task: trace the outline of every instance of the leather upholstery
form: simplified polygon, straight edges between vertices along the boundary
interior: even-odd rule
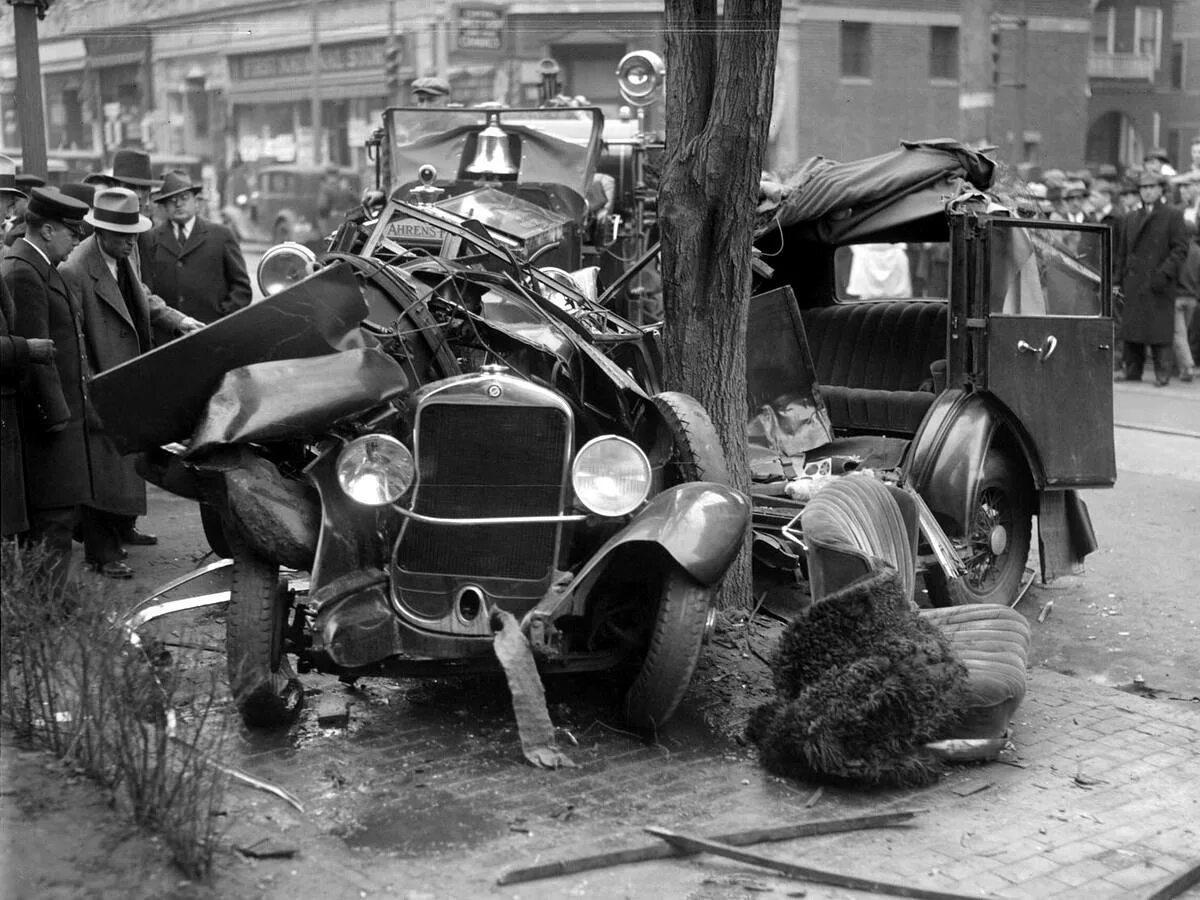
[[[947,357],[947,304],[940,300],[906,300],[845,303],[803,310],[802,315],[820,387],[835,428],[913,433],[934,399],[931,364]]]
[[[866,475],[848,475],[829,484],[811,500],[800,517],[807,547],[811,594],[814,603],[885,564],[900,571],[908,600],[915,600],[915,558],[918,530],[915,501],[905,492]],[[921,615],[940,627],[969,672],[969,698],[960,721],[951,737],[961,739],[1001,737],[1024,696],[1026,687],[1025,667],[1030,645],[1030,628],[1023,615],[1003,605],[978,604],[944,609],[920,610]]]

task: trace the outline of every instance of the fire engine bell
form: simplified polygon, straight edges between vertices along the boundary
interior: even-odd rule
[[[489,177],[509,176],[517,174],[518,170],[511,157],[507,133],[499,126],[498,117],[493,113],[489,118],[487,126],[478,134],[478,141],[474,160],[466,169],[467,173]]]

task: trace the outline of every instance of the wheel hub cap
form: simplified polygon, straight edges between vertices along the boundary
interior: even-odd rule
[[[998,556],[1004,553],[1007,547],[1008,538],[1006,528],[998,525],[991,529],[989,542],[991,551],[994,555]]]

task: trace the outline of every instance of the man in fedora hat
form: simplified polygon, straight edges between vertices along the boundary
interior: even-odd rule
[[[26,212],[26,231],[0,263],[0,274],[17,302],[12,332],[27,339],[51,339],[56,347],[54,365],[38,366],[29,373],[28,389],[20,396],[30,541],[43,541],[50,555],[48,572],[57,583],[65,582],[69,574],[72,534],[78,505],[90,501],[92,485],[86,434],[87,382],[91,374],[84,345],[82,308],[56,268],[78,243],[78,228],[89,207],[53,188],[33,188]]]
[[[138,235],[150,230],[153,224],[140,211],[139,197],[129,189],[118,187],[99,190],[84,221],[92,226],[95,233],[80,244],[60,268],[62,276],[79,299],[84,312],[86,348],[95,374],[127,361],[151,349],[155,328],[179,335],[203,327],[201,323],[167,307],[160,298],[148,294],[134,270],[131,258]],[[100,422],[89,431],[88,441],[93,479],[92,498],[81,506],[81,523],[86,562],[106,577],[129,578],[133,570],[122,561],[122,540],[138,515],[146,513],[145,483],[136,472],[134,456],[122,455]]]
[[[141,213],[153,220],[151,195],[161,184],[161,179],[153,178],[150,155],[144,151],[133,149],[120,149],[114,153],[109,186],[119,186],[133,191],[139,197]],[[148,231],[138,237],[137,244],[133,257],[136,271],[140,272],[141,279],[144,284],[150,285],[150,261],[154,253],[153,233]]]
[[[150,285],[169,305],[205,323],[209,323],[250,304],[252,291],[242,252],[232,231],[224,226],[204,219],[197,214],[197,196],[203,188],[193,183],[185,171],[170,171],[165,174],[162,186],[152,197],[166,213],[166,220],[154,229],[154,255],[150,268]]]
[[[11,247],[25,232],[24,218],[27,200],[32,189],[46,186],[46,180],[41,176],[30,173],[15,174],[15,186],[21,196],[15,199],[5,220],[4,231],[4,247]]]
[[[32,365],[47,365],[53,361],[55,352],[53,341],[47,338],[26,338],[13,333],[16,310],[5,279],[0,278],[0,536],[7,537],[25,532],[29,526],[27,513],[19,407],[19,388],[22,378]],[[14,162],[0,153],[0,218],[6,217],[10,207],[17,198],[27,199],[25,193],[16,187]]]
[[[1124,373],[1118,380],[1141,381],[1147,348],[1151,351],[1158,387],[1169,383],[1175,314],[1174,294],[1180,266],[1187,254],[1187,233],[1181,211],[1165,203],[1164,191],[1169,179],[1164,175],[1147,170],[1139,174],[1137,183],[1143,207],[1129,214],[1120,230],[1114,270],[1125,297],[1121,326],[1123,349]]]

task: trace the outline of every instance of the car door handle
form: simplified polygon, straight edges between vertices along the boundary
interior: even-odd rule
[[[1037,354],[1040,358],[1040,362],[1045,362],[1053,353],[1057,346],[1057,341],[1056,337],[1052,335],[1048,335],[1044,340],[1040,347],[1035,347],[1023,339],[1018,341],[1017,348],[1019,352],[1027,352]]]

